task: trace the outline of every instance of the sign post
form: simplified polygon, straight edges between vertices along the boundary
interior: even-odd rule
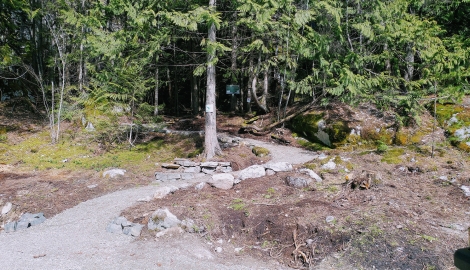
[[[235,94],[240,94],[240,86],[238,85],[227,85],[226,88],[226,92],[227,94],[231,94],[231,111],[235,111],[236,106],[237,102],[237,98],[236,98]]]

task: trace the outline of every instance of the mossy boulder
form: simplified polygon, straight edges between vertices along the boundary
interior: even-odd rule
[[[381,126],[377,126],[367,125],[362,128],[361,131],[360,135],[361,139],[366,141],[373,142],[381,142],[385,144],[389,145],[393,144],[393,141],[396,134],[394,129]]]
[[[255,155],[259,157],[263,157],[269,155],[270,153],[268,149],[261,147],[254,147],[253,146],[252,151]]]
[[[436,108],[436,112],[437,120],[440,126],[445,129],[447,135],[450,143],[455,146],[465,151],[470,152],[470,109],[465,106],[457,104],[437,104]]]
[[[304,137],[310,141],[320,143],[329,147],[334,147],[343,142],[344,142],[350,133],[351,129],[348,127],[347,123],[341,120],[331,120],[326,118],[324,113],[312,112],[304,115],[300,115],[296,117],[291,121],[291,125],[294,131],[298,134]]]

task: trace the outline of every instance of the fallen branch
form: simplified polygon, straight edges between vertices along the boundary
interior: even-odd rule
[[[253,119],[257,120],[259,118],[253,118],[245,122],[245,123],[240,130],[243,132],[251,133],[255,135],[260,136],[266,135],[271,132],[269,131],[273,128],[288,121],[301,114],[310,109],[316,104],[312,102],[302,107],[294,113],[280,120],[261,128],[253,124],[252,125],[248,125],[248,123],[254,123]]]

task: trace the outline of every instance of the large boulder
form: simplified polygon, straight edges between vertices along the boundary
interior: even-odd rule
[[[275,172],[283,172],[292,171],[293,169],[293,165],[287,162],[278,162],[276,163],[269,163],[264,165],[265,168],[271,170]]]
[[[310,178],[301,177],[291,176],[287,176],[286,179],[286,184],[292,187],[301,189],[302,188],[310,188],[313,183],[313,180]]]
[[[178,227],[181,223],[181,221],[173,214],[166,208],[162,208],[164,209],[159,209],[154,212],[149,220],[148,225],[148,229],[151,230],[163,230],[174,227]]]
[[[253,165],[251,166],[246,168],[240,171],[239,172],[237,178],[238,179],[242,181],[246,179],[262,177],[266,175],[266,172],[264,166],[258,165]]]
[[[227,190],[232,188],[234,183],[234,176],[228,173],[222,173],[220,174],[214,174],[208,182],[208,184],[217,188],[223,189]]]
[[[343,142],[351,132],[351,129],[345,121],[336,119],[335,120],[328,118],[328,115],[323,112],[309,112],[309,113],[297,116],[292,120],[291,125],[294,131],[298,134],[304,137],[310,141],[320,143],[329,147],[333,147],[337,144]]]

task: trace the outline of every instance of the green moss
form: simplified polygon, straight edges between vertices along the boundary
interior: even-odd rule
[[[441,126],[446,129],[446,133],[453,135],[455,131],[463,127],[470,127],[470,110],[460,105],[452,104],[438,104],[436,108],[436,112],[438,121]],[[448,140],[454,146],[465,151],[470,152],[470,147],[465,142],[470,141],[470,139],[462,140],[451,135]],[[454,115],[457,120],[451,123],[448,122]]]
[[[354,170],[354,164],[350,162],[348,162],[345,164],[345,168],[349,170],[350,171]]]
[[[346,122],[340,121],[330,121],[324,119],[325,115],[324,113],[316,112],[312,112],[308,114],[295,117],[291,122],[292,131],[299,135],[306,138],[310,142],[325,145],[329,147],[334,147],[341,146],[345,142],[346,142],[350,133],[350,130]],[[302,145],[313,150],[319,150],[318,146],[310,144],[306,142],[298,142]],[[319,130],[318,126],[321,121],[326,121],[326,126],[323,131]]]
[[[292,129],[297,133],[312,141],[315,140],[315,133],[318,132],[318,122],[323,119],[324,115],[324,113],[311,113],[304,115],[300,115],[294,118],[291,122]]]
[[[345,142],[348,137],[351,131],[347,124],[348,123],[346,123],[342,121],[337,121],[327,128],[327,132],[330,136],[330,140],[333,144],[333,145],[337,146]]]
[[[450,104],[437,104],[436,107],[436,114],[439,125],[443,127],[447,125],[447,121],[452,118],[453,114],[459,113],[463,111],[463,107],[458,105]],[[432,110],[431,113],[435,113]]]
[[[401,160],[400,155],[401,157],[404,153],[404,149],[400,148],[392,148],[394,149],[389,149],[387,152],[383,154],[383,157],[381,161],[384,162],[391,164],[398,164],[402,162],[402,158]]]
[[[297,141],[301,146],[309,150],[314,151],[328,150],[329,148],[324,145],[319,143],[311,142],[303,138],[298,138]]]
[[[256,156],[263,157],[269,155],[269,153],[270,153],[268,149],[261,147],[254,147],[253,146],[252,151]]]
[[[389,131],[385,128],[381,128],[378,130],[374,128],[363,128],[361,132],[361,136],[363,140],[370,141],[375,143],[378,141],[380,141],[390,146],[393,142],[394,137],[394,133]]]
[[[388,151],[388,147],[387,144],[383,143],[384,142],[379,141],[377,147],[377,152],[380,153],[384,153]]]
[[[139,144],[135,147],[130,149],[128,144],[119,145],[114,148],[104,152],[95,141],[90,141],[90,138],[82,138],[82,140],[70,140],[62,139],[56,144],[51,144],[49,132],[45,131],[34,135],[15,145],[11,145],[0,143],[0,159],[7,164],[20,164],[24,167],[42,170],[54,168],[75,169],[89,169],[98,171],[113,167],[121,167],[129,169],[133,167],[138,167],[142,171],[153,171],[155,162],[166,162],[172,160],[176,157],[183,157],[177,153],[195,152],[200,151],[193,137],[170,137],[165,139],[153,140],[147,143]]]
[[[317,166],[315,163],[307,163],[309,164],[305,164],[305,166],[306,168],[311,170],[315,170]]]

